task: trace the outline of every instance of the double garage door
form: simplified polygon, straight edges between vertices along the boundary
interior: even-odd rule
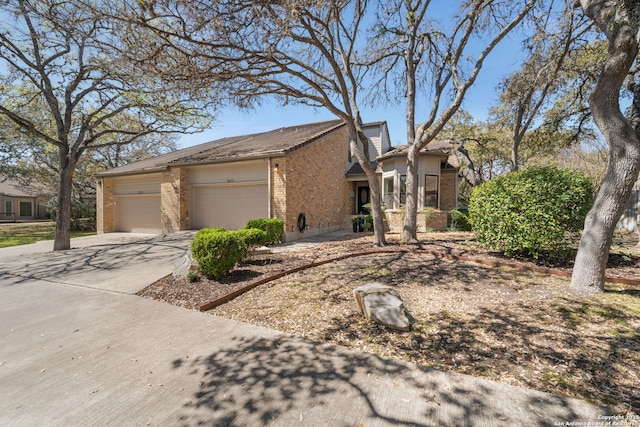
[[[260,182],[208,185],[191,185],[190,204],[190,229],[197,229],[208,227],[222,227],[230,230],[242,228],[249,219],[268,217],[268,192],[266,182]],[[147,174],[137,176],[121,177],[114,179],[114,231],[146,233],[162,233],[161,210],[161,174]],[[179,215],[177,208],[174,212],[167,212],[167,214]]]
[[[268,217],[268,193],[266,183],[256,183],[245,185],[192,186],[191,221],[191,228],[198,229],[206,227],[221,227],[232,230],[244,227],[247,221],[251,219]]]

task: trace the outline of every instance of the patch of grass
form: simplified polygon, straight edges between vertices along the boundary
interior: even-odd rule
[[[41,223],[17,224],[6,224],[0,225],[0,248],[30,244],[43,240],[53,240],[55,224],[51,222],[45,222]],[[71,237],[79,237],[96,234],[94,232],[88,232],[71,232]]]

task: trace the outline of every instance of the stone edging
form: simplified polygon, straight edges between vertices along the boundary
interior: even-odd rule
[[[231,293],[200,306],[199,311],[208,311],[233,299],[258,286],[297,272],[350,258],[378,254],[408,253],[420,255],[429,255],[440,258],[478,264],[491,267],[506,267],[543,274],[554,275],[560,277],[570,277],[572,273],[568,271],[543,267],[527,265],[509,261],[501,260],[484,259],[468,256],[462,256],[449,254],[436,251],[414,250],[374,250],[354,253],[340,256],[321,261],[308,264],[290,269],[255,281]],[[605,283],[618,283],[640,287],[640,280],[620,277],[612,277],[606,276]]]

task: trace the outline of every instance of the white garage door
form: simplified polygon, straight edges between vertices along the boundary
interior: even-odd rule
[[[120,196],[115,196],[115,231],[141,233],[161,233],[161,213],[160,195],[156,194],[152,195]]]
[[[249,185],[203,186],[193,187],[192,198],[191,227],[197,229],[207,227],[221,227],[231,230],[243,228],[249,219],[264,218],[268,216],[268,193],[266,184],[253,184]]]

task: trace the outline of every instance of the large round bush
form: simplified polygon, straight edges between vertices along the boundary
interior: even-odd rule
[[[197,262],[200,269],[204,275],[217,279],[226,275],[239,263],[244,259],[247,249],[243,240],[233,233],[219,228],[206,228],[200,230],[195,236],[191,244],[191,250],[194,258]]]
[[[528,169],[508,174],[485,183],[473,190],[469,205],[469,219],[477,239],[486,248],[497,249],[508,255],[519,254],[536,258],[545,253],[555,257],[567,250],[566,232],[580,230],[593,199],[593,187],[588,178],[578,172],[550,167]]]

